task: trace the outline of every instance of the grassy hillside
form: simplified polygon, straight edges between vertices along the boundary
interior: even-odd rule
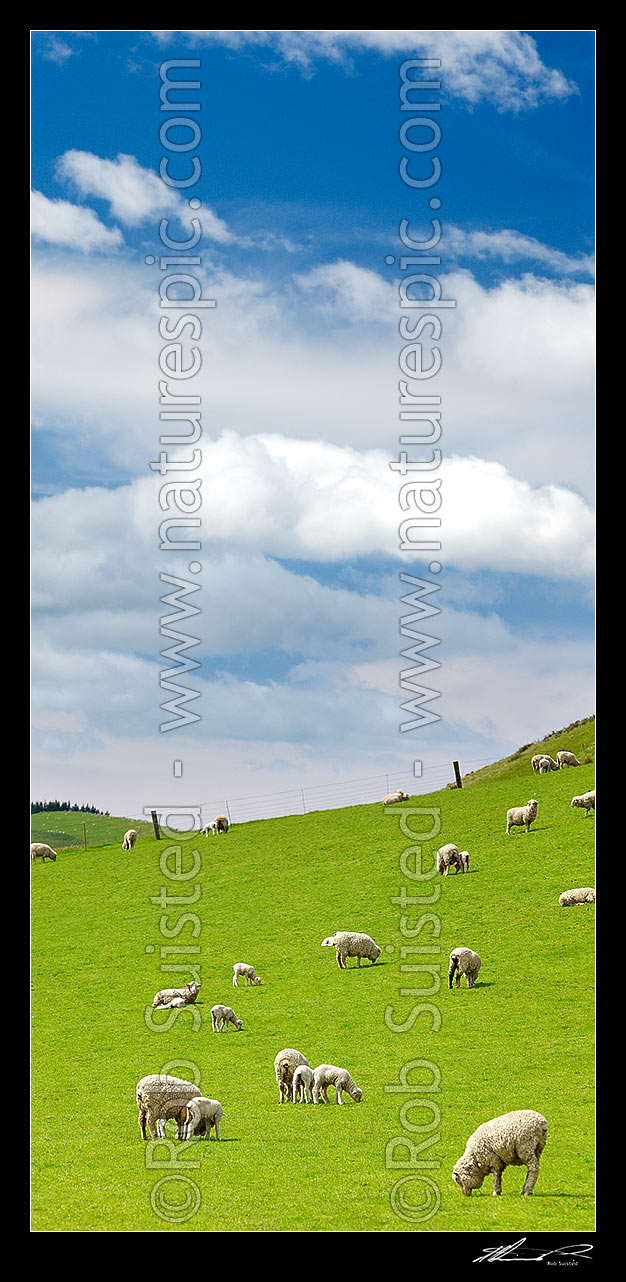
[[[90,814],[86,812],[60,811],[47,811],[31,815],[31,826],[32,842],[44,842],[52,846],[56,851],[84,846],[83,824],[85,825],[88,847],[100,847],[112,844],[121,844],[125,832],[132,827],[142,836],[153,836],[152,824],[126,818]]]
[[[542,739],[537,740],[518,749],[511,755],[476,771],[463,776],[463,785],[467,786],[498,778],[520,778],[527,775],[531,769],[530,763],[533,756],[543,752],[556,759],[556,753],[560,750],[572,751],[581,763],[587,765],[595,762],[595,715],[578,721],[559,731],[554,731]]]
[[[33,941],[33,1228],[37,1231],[233,1231],[590,1230],[593,1226],[592,1000],[594,908],[559,909],[558,894],[569,887],[593,885],[593,818],[570,808],[570,796],[594,785],[592,765],[535,778],[527,765],[524,777],[419,798],[414,805],[441,808],[442,830],[423,846],[428,853],[450,839],[471,852],[471,873],[418,882],[407,879],[414,855],[399,863],[408,842],[399,829],[400,812],[373,805],[235,826],[226,837],[196,840],[203,866],[189,882],[167,882],[158,864],[167,844],[143,835],[132,853],[113,847],[61,853],[55,863],[32,865]],[[166,1189],[174,1202],[188,1186],[181,1182],[159,1185],[169,1172],[146,1164],[152,1147],[140,1141],[135,1100],[136,1081],[176,1060],[170,1071],[190,1079],[197,1064],[204,1093],[220,1100],[225,1111],[222,1143],[171,1144],[174,1154],[199,1165],[179,1168],[199,1189],[199,1211],[178,1225],[159,1217],[150,1200]],[[520,1198],[525,1171],[511,1167],[504,1173],[502,1198],[492,1198],[490,1178],[468,1199],[451,1180],[451,1169],[476,1125],[501,1113],[526,1106],[546,1114],[549,1130],[535,1195]],[[299,1048],[313,1066],[326,1061],[347,1067],[364,1093],[360,1104],[279,1107],[272,1062],[278,1049]],[[190,1010],[182,1011],[170,1031],[152,1032],[143,1019],[155,991],[192,975],[161,970],[161,948],[201,948],[200,1031],[192,1031]],[[423,1172],[440,1189],[440,1206],[428,1221],[399,1218],[389,1203],[393,1187],[412,1170],[385,1163],[407,1159],[408,1149],[390,1144],[397,1137],[435,1142],[420,1155],[432,1165]],[[341,971],[321,940],[336,929],[365,930],[383,947],[379,963]],[[416,1059],[432,1062],[442,1075],[433,1108],[402,1112],[407,1095],[391,1091],[405,1065]],[[461,944],[477,950],[484,961],[475,989],[447,990],[449,950]],[[520,828],[504,838],[506,808],[537,796],[540,811],[528,837]],[[210,1007],[217,1001],[232,1005],[245,1024],[241,1033],[211,1034]],[[158,903],[164,885],[172,895],[202,894],[192,909],[202,923],[195,939],[185,907]],[[231,967],[237,959],[254,964],[264,985],[234,991]],[[405,992],[434,987],[425,1000],[441,1013],[440,1028],[427,1012],[408,1018],[421,999]],[[434,902],[405,908],[396,902],[403,890]],[[422,1202],[424,1185],[404,1185],[409,1201]],[[410,939],[406,932],[426,913],[422,934]],[[427,1134],[408,1133],[406,1126],[432,1124]],[[410,969],[425,963],[435,969],[424,975]],[[186,952],[168,955],[186,967]],[[163,1146],[152,1157],[168,1158]]]

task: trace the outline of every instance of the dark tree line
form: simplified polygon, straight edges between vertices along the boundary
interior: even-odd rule
[[[31,801],[31,813],[39,813],[51,811],[67,811],[80,812],[108,816],[111,812],[105,811],[103,812],[93,805],[85,804],[80,805],[66,801],[62,802],[58,800]]]

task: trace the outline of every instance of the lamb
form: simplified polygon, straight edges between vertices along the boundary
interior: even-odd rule
[[[160,990],[155,996],[152,1003],[153,1008],[162,1007],[183,1006],[187,1004],[195,1003],[200,990],[201,984],[191,979],[184,988],[175,988]]]
[[[38,857],[41,857],[43,863],[47,857],[52,861],[56,861],[57,856],[57,852],[53,850],[50,846],[44,843],[33,843],[30,848],[31,856],[31,860],[35,862]]]
[[[138,835],[137,831],[133,829],[129,829],[125,834],[123,840],[122,849],[127,851],[132,849],[137,841]]]
[[[165,1122],[171,1118],[175,1119],[177,1124],[177,1139],[184,1138],[186,1111],[189,1100],[202,1095],[200,1089],[190,1082],[165,1074],[153,1074],[142,1078],[136,1085],[136,1099],[139,1110],[139,1122],[142,1138],[146,1140],[146,1127],[152,1140],[165,1139]]]
[[[593,790],[579,796],[574,796],[571,801],[571,808],[579,807],[585,809],[585,819],[591,809],[595,811],[595,790]]]
[[[409,800],[409,795],[402,790],[400,788],[394,792],[386,795],[383,799],[382,805],[390,805]]]
[[[532,757],[531,762],[533,773],[538,773],[539,764],[542,759],[542,754],[537,754]]]
[[[467,985],[469,989],[473,987],[482,964],[480,956],[472,950],[462,946],[451,950],[448,976],[450,989],[452,989],[453,977],[456,971],[456,988],[460,988],[462,975],[466,975]]]
[[[207,837],[211,834],[212,835],[216,835],[216,826],[215,822],[211,823],[207,823],[200,831],[200,835]]]
[[[230,824],[229,819],[223,815],[218,815],[214,822],[214,830],[216,835],[222,833],[226,834],[229,830]]]
[[[518,807],[512,808],[507,811],[506,825],[506,831],[505,835],[510,835],[510,829],[514,826],[525,826],[525,833],[529,833],[531,823],[533,822],[537,815],[538,807],[538,803],[536,799],[530,799],[524,807]]]
[[[596,897],[594,888],[577,888],[566,891],[561,894],[558,901],[560,906],[573,906],[581,904],[588,904],[594,902]]]
[[[232,1023],[239,1032],[242,1028],[242,1021],[235,1014],[231,1007],[218,1004],[211,1007],[212,1027],[212,1031],[220,1032],[224,1031],[228,1032],[229,1024]]]
[[[460,852],[457,846],[453,843],[449,843],[440,848],[437,852],[436,858],[437,866],[437,872],[441,875],[448,876],[450,867],[454,866],[457,872],[465,873],[469,872],[470,857],[467,851]]]
[[[300,1102],[312,1102],[313,1072],[308,1065],[299,1064],[296,1068],[293,1075],[293,1081],[292,1085],[293,1089],[292,1097],[295,1104],[300,1097]]]
[[[468,1139],[464,1154],[455,1164],[452,1175],[465,1196],[471,1196],[472,1190],[480,1188],[488,1172],[493,1173],[493,1196],[501,1194],[502,1173],[508,1165],[525,1165],[528,1171],[522,1190],[522,1195],[532,1195],[539,1171],[539,1160],[547,1139],[547,1121],[541,1114],[532,1110],[517,1110],[495,1118],[479,1126]]]
[[[558,752],[557,753],[557,759],[558,768],[561,769],[566,765],[570,767],[578,766],[581,764],[573,752],[563,750]]]
[[[233,986],[238,988],[238,979],[240,976],[245,977],[245,986],[252,985],[259,985],[263,982],[258,976],[253,966],[243,963],[235,963],[233,966],[234,975],[233,976]]]
[[[322,941],[321,946],[335,947],[337,963],[340,969],[347,969],[345,957],[356,957],[356,964],[359,969],[361,958],[368,958],[374,965],[382,950],[369,935],[355,932],[339,931]]]
[[[274,1065],[276,1079],[279,1089],[279,1103],[287,1102],[290,1098],[294,1074],[297,1067],[301,1065],[309,1067],[307,1058],[296,1049],[286,1048],[278,1053],[275,1058]]]
[[[550,759],[546,757],[542,757],[539,763],[539,768],[538,770],[539,774],[543,774],[551,772],[553,767],[550,762]]]
[[[319,1066],[314,1070],[312,1091],[314,1104],[319,1103],[320,1093],[325,1103],[329,1103],[327,1089],[329,1085],[335,1086],[335,1100],[336,1104],[342,1104],[342,1092],[346,1091],[356,1103],[361,1101],[362,1091],[355,1083],[347,1070],[334,1065],[324,1064]]]
[[[211,1127],[215,1128],[215,1140],[220,1141],[219,1127],[222,1117],[226,1116],[219,1101],[200,1096],[189,1100],[186,1108],[184,1128],[182,1138],[191,1141],[193,1134],[204,1135],[209,1142]]]

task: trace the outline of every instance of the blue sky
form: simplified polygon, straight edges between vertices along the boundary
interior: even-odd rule
[[[592,710],[594,47],[592,32],[41,32],[33,35],[33,392],[35,793],[86,796],[114,812],[140,815],[145,793],[170,786],[172,752],[189,751],[185,786],[202,794],[208,769],[214,795],[278,788],[298,770],[312,783],[409,768],[414,758],[493,757]],[[155,480],[147,464],[157,453],[156,365],[159,349],[155,304],[158,276],[143,260],[157,249],[160,217],[183,210],[159,182],[159,63],[167,57],[201,58],[202,280],[218,304],[203,333],[203,589],[198,635],[200,725],[159,736],[159,569]],[[439,390],[444,413],[440,646],[441,722],[411,736],[399,734],[398,579],[397,485],[387,466],[398,449],[398,273],[384,255],[397,255],[400,218],[425,228],[426,205],[399,178],[398,65],[413,54],[441,57],[441,276],[458,307],[445,317]]]

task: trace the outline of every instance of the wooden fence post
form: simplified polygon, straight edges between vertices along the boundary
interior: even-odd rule
[[[86,827],[85,823],[83,823],[84,843],[84,848],[87,849],[87,844]]]
[[[156,811],[152,809],[151,814],[155,837],[158,840],[160,840],[160,832],[158,820]]]
[[[458,761],[452,762],[455,775],[457,788],[462,788],[462,783],[459,765]]]
[[[231,814],[228,801],[226,799],[225,803],[229,825],[230,826],[232,825],[232,821]]]

